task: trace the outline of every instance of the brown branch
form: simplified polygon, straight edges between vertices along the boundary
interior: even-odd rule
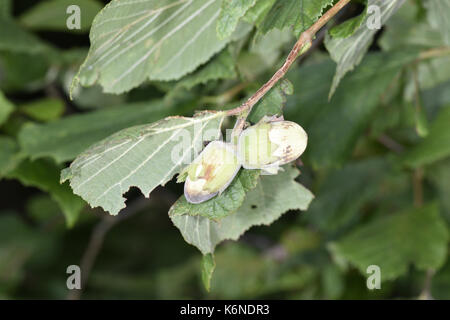
[[[351,1],[349,0],[340,0],[314,23],[313,25],[301,34],[298,40],[293,47],[281,68],[277,70],[273,76],[245,102],[239,107],[232,109],[227,112],[229,116],[241,114],[245,112],[247,115],[251,110],[251,109],[272,87],[284,76],[298,56],[302,53],[306,52],[312,44],[312,40],[316,33],[333,17],[346,5]]]

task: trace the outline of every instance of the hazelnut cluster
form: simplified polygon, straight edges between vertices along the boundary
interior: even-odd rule
[[[305,151],[307,144],[307,135],[303,128],[297,123],[276,118],[265,117],[258,123],[245,129],[240,135],[236,144],[219,141],[212,141],[183,172],[186,176],[184,188],[184,193],[188,202],[196,204],[206,201],[223,192],[231,183],[241,167],[248,169],[259,169],[264,174],[276,174],[281,166],[297,159]]]

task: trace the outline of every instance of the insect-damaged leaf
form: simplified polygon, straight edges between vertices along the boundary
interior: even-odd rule
[[[21,129],[18,135],[18,140],[22,150],[25,154],[33,159],[48,157],[54,158],[59,163],[73,160],[78,155],[92,145],[118,131],[132,126],[139,125],[158,120],[175,112],[174,107],[166,105],[160,100],[154,100],[151,102],[141,102],[126,104],[115,107],[106,108],[96,111],[85,113],[66,116],[61,119],[44,124],[39,124],[30,122],[25,124]]]
[[[194,156],[200,151],[204,140],[214,140],[220,137],[220,126],[225,116],[225,112],[204,112],[192,118],[180,117],[169,117],[152,124],[137,126],[125,129],[95,144],[75,159],[71,166],[63,171],[61,175],[61,181],[69,180],[74,192],[82,197],[93,207],[101,206],[104,210],[116,215],[125,205],[125,199],[122,195],[133,186],[138,187],[145,196],[149,196],[150,192],[159,185],[163,185],[191,161]]]

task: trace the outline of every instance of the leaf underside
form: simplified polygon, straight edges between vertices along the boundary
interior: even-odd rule
[[[88,56],[73,83],[75,85],[79,82],[86,87],[98,82],[103,86],[105,92],[116,93],[122,93],[136,87],[146,80],[175,80],[192,71],[222,49],[230,39],[218,40],[216,33],[216,22],[220,13],[221,5],[221,0],[150,0],[146,1],[137,0],[113,1],[104,8],[94,20],[90,33],[91,45]]]
[[[99,206],[114,215],[125,207],[125,199],[122,195],[134,186],[140,189],[144,195],[148,197],[151,191],[159,185],[163,185],[167,182],[194,158],[201,149],[205,140],[214,140],[220,138],[220,126],[225,116],[224,112],[205,112],[193,118],[179,117],[169,117],[152,124],[132,127],[121,131],[96,144],[77,157],[70,167],[64,170],[61,175],[61,181],[69,179],[73,191],[84,199],[93,207]],[[173,152],[177,149],[178,153],[174,157]]]

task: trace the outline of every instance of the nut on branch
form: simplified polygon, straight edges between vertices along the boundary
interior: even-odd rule
[[[268,173],[273,174],[277,173],[279,166],[286,164],[295,160],[305,151],[307,144],[307,135],[303,128],[295,122],[287,121],[265,117],[257,124],[244,130],[239,138],[238,145],[238,157],[241,162],[243,167],[247,169],[261,169]]]
[[[241,166],[236,155],[235,147],[231,144],[220,141],[214,141],[209,144],[191,164],[180,173],[180,178],[186,177],[184,188],[184,194],[188,202],[195,204],[206,201],[223,192],[230,184],[239,170]]]

